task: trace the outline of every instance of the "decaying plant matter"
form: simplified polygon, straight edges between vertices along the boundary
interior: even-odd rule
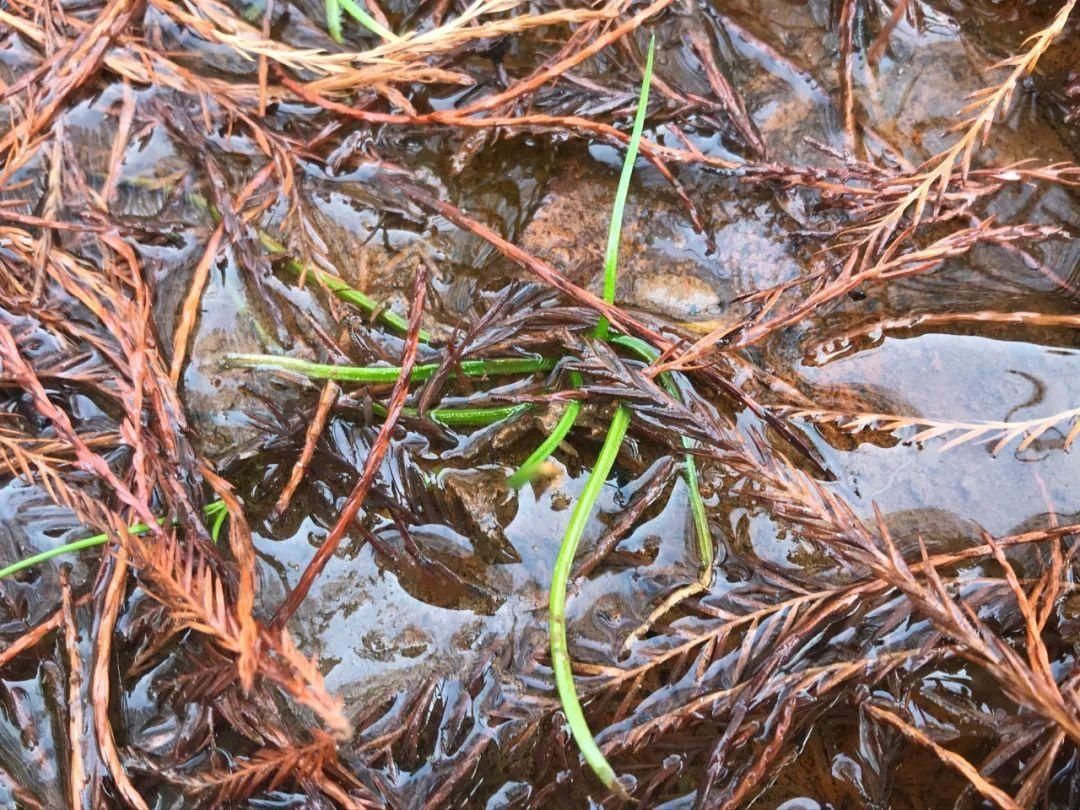
[[[990,145],[1056,47],[1078,39],[1077,0],[1060,0],[975,93],[938,152],[914,166],[883,140],[859,104],[859,71],[874,70],[904,25],[916,36],[936,10],[924,0],[834,2],[837,146],[818,143],[814,166],[769,153],[731,64],[732,36],[799,76],[800,59],[773,50],[721,2],[429,2],[396,9],[368,0],[251,4],[221,0],[0,1],[0,110],[0,477],[53,503],[71,524],[50,548],[3,545],[0,706],[23,732],[27,777],[0,750],[0,786],[18,806],[233,806],[287,794],[316,807],[562,806],[560,802],[714,807],[769,806],[781,767],[811,755],[830,722],[860,742],[835,771],[866,806],[887,806],[905,755],[940,766],[952,801],[1025,808],[1075,801],[1080,769],[1080,675],[1075,667],[1077,519],[1048,501],[1038,524],[941,543],[877,510],[860,514],[820,450],[829,440],[1001,453],[1068,452],[1080,433],[1080,407],[1004,420],[904,412],[793,386],[768,366],[769,348],[820,318],[808,356],[940,326],[1046,331],[1071,349],[1079,322],[1075,281],[1043,268],[1039,246],[1068,244],[1074,233],[1000,201],[1036,185],[1076,195],[1080,166],[1039,156],[997,163]],[[328,682],[336,650],[313,653],[297,621],[316,599],[333,598],[327,571],[365,545],[408,591],[488,616],[516,594],[499,591],[493,571],[522,560],[506,537],[506,504],[542,498],[545,478],[579,466],[582,479],[561,530],[538,544],[551,592],[520,611],[527,630],[454,669],[401,678],[393,692],[342,696]],[[803,272],[733,297],[717,321],[680,322],[619,302],[617,268],[624,210],[638,151],[699,231],[705,219],[694,190],[701,179],[780,198],[809,258]],[[606,251],[565,269],[525,248],[513,227],[451,184],[509,141],[539,148],[607,147],[625,156]],[[1062,306],[1001,311],[966,303],[925,311],[890,302],[838,327],[828,314],[909,283],[931,280],[987,249],[1050,279]],[[271,403],[249,417],[268,437],[254,448],[207,451],[188,374],[209,362],[226,368]],[[257,320],[262,351],[200,353],[199,325],[223,268],[259,311],[226,316]],[[374,212],[383,234],[435,232],[455,249],[336,244],[317,197]],[[297,544],[279,587],[267,588],[264,535],[303,512],[319,548]],[[604,571],[637,570],[638,602],[612,622],[587,603]],[[698,87],[670,80],[649,39],[663,28],[701,69]],[[743,532],[756,516],[802,556],[799,568],[761,556]],[[451,266],[476,253],[511,278],[456,290]],[[667,509],[681,498],[690,564],[657,574],[650,565],[680,543]],[[400,296],[370,294],[362,281],[377,247]],[[410,161],[429,138],[450,168],[443,179]],[[62,719],[50,731],[18,682],[31,670],[42,705]],[[446,551],[448,535],[470,537],[486,567]],[[179,292],[162,270],[171,251],[189,268]],[[173,159],[151,166],[141,150],[159,138]],[[73,135],[92,114],[102,137],[88,147]],[[654,520],[661,544],[622,542]],[[449,486],[466,462],[491,479]],[[302,379],[322,380],[311,403],[295,394]],[[609,519],[595,521],[595,505],[610,494]],[[135,692],[152,722],[124,705]]]

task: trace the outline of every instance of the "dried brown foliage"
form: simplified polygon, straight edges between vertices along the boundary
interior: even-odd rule
[[[577,391],[553,395],[540,381],[492,394],[497,403],[586,401],[588,429],[616,401],[634,413],[627,468],[639,473],[656,447],[661,457],[575,569],[578,584],[648,555],[619,545],[663,506],[689,438],[721,509],[769,516],[779,536],[796,539],[815,562],[797,573],[761,559],[732,539],[725,564],[741,575],[717,586],[666,580],[614,635],[623,660],[583,643],[574,653],[582,692],[604,753],[638,778],[632,796],[645,807],[681,797],[701,807],[741,807],[756,801],[841,704],[858,705],[862,801],[885,807],[895,751],[921,749],[967,784],[963,791],[1004,808],[1042,805],[1078,763],[1080,679],[1064,651],[1077,637],[1064,603],[1073,590],[1076,525],[1049,520],[933,552],[923,536],[898,536],[886,519],[864,520],[830,482],[805,426],[831,424],[848,433],[900,432],[907,443],[1029,448],[1057,433],[1066,452],[1080,433],[1080,409],[1022,421],[943,419],[822,406],[768,372],[751,349],[862,292],[933,274],[989,245],[1035,267],[1032,246],[1070,236],[1062,227],[1000,219],[988,208],[1001,193],[1030,185],[1080,186],[1077,165],[1035,160],[980,166],[980,151],[1042,60],[1073,23],[1076,0],[1065,0],[962,113],[949,146],[919,166],[870,163],[856,83],[860,25],[873,10],[880,22],[865,59],[877,64],[902,20],[920,21],[922,2],[836,3],[838,109],[848,147],[825,168],[771,162],[722,42],[694,4],[669,1],[535,5],[508,0],[420,4],[407,32],[363,50],[336,46],[311,26],[300,39],[281,34],[284,13],[308,20],[294,5],[253,22],[223,0],[110,0],[73,6],[13,0],[0,7],[0,35],[37,59],[0,88],[7,124],[0,138],[0,473],[33,485],[109,541],[96,576],[77,589],[65,573],[50,616],[28,623],[0,654],[4,668],[47,655],[45,640],[58,636],[60,669],[42,668],[68,704],[63,799],[148,807],[162,784],[210,807],[288,789],[306,794],[314,806],[453,806],[492,790],[477,769],[534,777],[529,805],[585,800],[587,776],[575,781],[572,800],[558,792],[581,765],[562,737],[542,644],[527,636],[452,679],[426,678],[355,715],[328,687],[318,660],[302,651],[287,626],[347,536],[368,541],[390,571],[453,603],[480,604],[490,595],[468,569],[427,554],[409,530],[434,523],[481,535],[503,563],[499,521],[465,498],[431,490],[399,442],[403,425],[437,444],[450,432],[409,411],[409,370],[436,350],[420,346],[421,320],[439,319],[438,267],[422,256],[410,290],[408,334],[397,344],[365,322],[355,330],[361,353],[405,367],[394,386],[347,396],[328,383],[300,437],[274,518],[287,520],[312,468],[333,467],[349,496],[326,507],[327,535],[281,603],[268,605],[244,501],[194,442],[182,384],[217,263],[234,260],[280,338],[336,357],[350,353],[319,324],[291,329],[300,320],[278,288],[277,261],[297,261],[343,275],[307,199],[318,173],[374,165],[371,193],[393,217],[440,217],[533,278],[481,301],[437,355],[439,368],[414,400],[421,415],[449,391],[470,393],[456,373],[460,359],[545,349],[566,354],[551,380],[576,372],[588,380]],[[609,304],[390,157],[395,137],[448,137],[459,174],[477,149],[506,137],[556,135],[623,146],[642,28],[669,24],[702,72],[699,89],[656,79],[657,127],[640,148],[699,224],[702,217],[676,168],[728,172],[727,181],[809,195],[822,219],[812,271],[748,296],[754,312],[740,323],[711,324],[696,342],[675,325]],[[876,313],[870,325],[830,336],[835,340],[956,323],[1076,330],[1073,312],[973,309]],[[198,170],[138,178],[171,202],[155,217],[135,217],[124,205],[132,146],[161,128]],[[155,697],[185,719],[161,751],[116,726],[119,691],[155,669]],[[66,117],[88,93],[111,82],[117,88],[111,139],[94,158],[75,152]],[[198,238],[190,275],[174,312],[161,313],[151,250],[192,231]],[[356,463],[324,428],[351,408],[369,419],[371,398],[385,403],[385,417]],[[992,684],[1001,708],[929,688],[932,674],[965,667]],[[662,352],[657,364],[641,363],[588,336],[597,314]],[[452,458],[489,460],[501,437],[533,426],[524,418],[461,442]],[[705,122],[746,158],[706,156],[683,131]],[[201,509],[213,497],[227,506],[227,543],[214,544]],[[93,609],[92,661],[80,655],[80,610]],[[535,64],[501,60],[501,47],[526,40]],[[92,425],[71,402],[88,395],[111,426]],[[4,685],[0,700],[17,720],[30,716],[24,699]],[[610,89],[585,72],[592,59],[610,59]],[[267,257],[265,229],[280,231],[288,256]],[[9,788],[26,807],[47,806],[30,785]],[[962,728],[982,726],[993,747],[967,745]],[[681,398],[659,383],[663,372],[678,373]],[[463,93],[455,104],[424,92]],[[751,27],[732,30],[756,48]]]

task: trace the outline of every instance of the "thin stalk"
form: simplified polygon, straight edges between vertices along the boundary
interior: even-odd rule
[[[343,40],[342,25],[342,10],[340,0],[326,0],[325,6],[327,30],[331,38],[336,42],[341,43]]]
[[[557,690],[569,726],[580,751],[591,768],[605,786],[618,792],[623,793],[613,769],[596,743],[585,719],[575,688],[567,640],[565,611],[568,582],[573,562],[587,522],[609,474],[629,426],[630,414],[626,407],[620,405],[615,411],[604,443],[581,496],[575,505],[554,566],[550,591],[549,614],[550,651]]]
[[[297,278],[313,276],[332,293],[338,298],[355,306],[369,316],[375,314],[378,321],[400,333],[404,334],[407,330],[407,319],[390,309],[382,306],[377,300],[352,287],[339,277],[318,268],[308,266],[291,256],[283,262],[283,266]],[[261,243],[271,254],[280,255],[287,253],[287,248],[267,232],[256,229]],[[434,339],[431,333],[421,329],[420,336],[421,343],[428,344]]]
[[[567,586],[574,559],[586,524],[629,428],[630,411],[620,404],[614,414],[604,443],[581,496],[575,506],[556,559],[551,582],[549,608],[549,627],[552,665],[559,697],[573,736],[586,762],[606,787],[626,797],[613,769],[596,743],[586,721],[576,692],[566,635],[565,607]],[[643,126],[651,78],[655,39],[651,37],[633,131],[614,203],[605,258],[604,300],[613,303],[617,274],[619,238],[626,197]],[[606,340],[609,335],[609,321],[601,315],[595,333],[598,338]]]
[[[685,456],[684,476],[689,490],[690,504],[701,567],[699,581],[705,588],[711,584],[714,555],[714,545],[708,523],[704,502],[700,492],[695,458],[689,451]],[[658,350],[640,338],[622,335],[612,338],[610,342],[630,350],[646,362],[654,362],[659,356]],[[681,393],[671,373],[665,372],[659,376],[661,384],[672,397],[682,401]],[[689,450],[694,449],[695,443],[684,435],[681,439],[683,446]]]
[[[330,7],[331,3],[338,6],[338,35],[335,39],[341,42],[340,15],[342,9],[368,30],[385,40],[389,42],[399,41],[400,37],[383,26],[353,0],[327,0],[327,19],[329,28],[331,12]]]
[[[650,87],[655,46],[655,37],[651,37],[632,132],[622,167],[610,221],[604,264],[604,283],[603,298],[608,303],[613,303],[616,289],[619,244],[626,200],[644,126]],[[581,403],[575,399],[566,408],[553,431],[544,441],[508,479],[508,484],[516,490],[529,480],[538,468],[555,450],[574,426],[581,410]],[[600,316],[594,334],[599,339],[605,340],[609,337],[610,324],[606,316]],[[571,383],[576,388],[581,387],[582,381],[580,374],[574,373],[571,377]]]
[[[624,160],[614,203],[605,253],[603,299],[610,304],[614,302],[617,277],[618,254],[624,210],[634,166],[638,151],[644,124],[651,80],[655,42],[655,37],[651,37],[641,86],[636,114],[626,156]],[[608,339],[610,325],[606,316],[601,315],[596,328],[596,336],[601,339]]]
[[[400,333],[404,334],[407,330],[407,319],[383,306],[375,299],[352,287],[339,277],[315,267],[309,266],[290,256],[283,262],[283,266],[298,278],[313,276],[338,298],[357,307],[369,316],[375,314],[378,321]],[[288,254],[288,249],[283,243],[261,228],[256,227],[255,230],[261,244],[268,252],[276,256]],[[221,218],[220,212],[201,194],[191,193],[187,198],[195,205],[206,210],[216,222]],[[433,336],[423,328],[420,333],[420,341],[426,344],[432,342]]]
[[[436,408],[425,412],[424,416],[449,427],[487,426],[514,416],[530,408],[527,403],[509,406],[499,406],[472,408]],[[372,403],[372,409],[375,414],[382,417],[386,416],[388,410],[380,403]],[[418,418],[420,414],[416,408],[405,407],[401,410],[403,416]]]
[[[514,489],[518,489],[532,478],[537,468],[552,454],[565,438],[576,422],[582,407],[581,400],[572,400],[567,405],[554,429],[508,480],[508,485]],[[582,378],[579,372],[571,372],[570,381],[573,388],[579,388],[582,383]]]
[[[0,580],[61,555],[77,552],[89,548],[104,545],[109,539],[107,532],[67,543],[52,549],[29,556],[0,569]],[[215,518],[211,533],[216,543],[221,526],[228,513],[223,501],[215,501],[206,506],[204,512],[207,518]],[[149,526],[143,523],[137,523],[127,528],[130,534],[140,535],[149,531]],[[166,518],[159,518],[157,524],[164,525]]]
[[[225,359],[234,366],[295,372],[311,379],[328,379],[366,384],[393,384],[401,373],[400,366],[350,366],[315,363],[287,356],[256,354],[228,354]],[[555,359],[539,357],[523,357],[467,360],[462,361],[455,367],[468,377],[483,377],[522,374],[549,371],[555,367]],[[415,365],[409,379],[413,382],[421,382],[430,378],[440,367],[439,362]]]

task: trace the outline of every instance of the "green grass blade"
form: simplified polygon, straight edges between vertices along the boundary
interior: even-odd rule
[[[355,306],[369,316],[377,312],[378,321],[402,334],[408,331],[407,319],[395,312],[382,306],[377,300],[352,287],[339,277],[316,268],[307,266],[293,258],[289,258],[282,265],[299,279],[310,276],[314,277],[339,299]],[[279,255],[287,252],[288,248],[261,229],[258,232],[261,244],[272,254]],[[434,338],[430,332],[420,329],[420,343],[430,344]]]
[[[109,534],[99,534],[71,542],[27,557],[0,569],[0,580],[56,557],[93,547],[104,545],[108,540]],[[207,518],[216,518],[211,532],[215,543],[222,524],[228,513],[223,501],[215,501],[205,507],[204,512]],[[129,534],[141,535],[148,531],[149,527],[141,522],[128,527]],[[158,525],[164,525],[165,518],[158,519]]]
[[[508,485],[514,489],[518,489],[531,479],[540,465],[550,457],[565,438],[576,422],[583,404],[578,400],[572,400],[567,406],[553,430],[508,480]],[[582,383],[582,378],[579,372],[572,372],[570,376],[571,385],[575,388],[579,388]]]
[[[340,5],[339,16],[342,9],[368,30],[385,40],[389,42],[397,42],[401,38],[383,26],[353,0],[333,0]],[[328,24],[329,22],[329,8],[328,10]]]
[[[425,412],[424,416],[449,427],[487,426],[512,417],[530,408],[529,404],[517,404],[519,405],[470,408],[436,408]],[[382,417],[386,416],[388,410],[380,403],[373,403],[372,409],[375,414]],[[415,418],[419,417],[418,409],[406,407],[401,410],[403,415]]]
[[[224,359],[233,366],[296,372],[311,379],[331,380],[367,384],[393,384],[400,374],[401,368],[397,366],[350,366],[315,363],[286,356],[258,354],[230,354]],[[468,360],[462,361],[455,367],[468,377],[482,377],[524,374],[549,371],[555,367],[554,359],[539,357],[523,357]],[[421,382],[430,378],[439,368],[438,362],[414,365],[410,378],[411,382]]]
[[[324,285],[338,298],[357,307],[369,316],[376,313],[378,321],[402,334],[408,333],[407,319],[387,308],[381,306],[380,302],[352,287],[339,277],[318,268],[308,266],[294,258],[287,258],[282,265],[299,279],[313,276]],[[268,252],[276,256],[287,254],[289,250],[285,245],[263,229],[255,228],[261,244]],[[194,205],[207,211],[215,221],[219,221],[221,217],[217,209],[200,194],[190,193],[187,198]],[[420,329],[420,342],[427,344],[432,342],[433,337],[428,331]]]
[[[72,553],[88,548],[103,545],[108,541],[108,534],[101,534],[64,544],[55,548],[26,557],[1,569],[0,570],[0,579],[5,578],[61,555]],[[149,528],[144,524],[136,524],[128,529],[131,534],[140,534],[146,532]]]
[[[629,409],[619,405],[613,417],[604,443],[581,496],[575,505],[564,537],[557,556],[552,577],[549,605],[549,626],[551,658],[558,694],[571,731],[579,749],[590,767],[607,788],[620,790],[615,773],[596,743],[586,721],[575,689],[566,633],[566,619],[565,614],[567,586],[573,562],[587,522],[610,472],[627,431],[630,419]]]
[[[340,43],[343,41],[342,25],[342,12],[340,0],[326,0],[325,6],[326,14],[327,29],[330,36],[334,41]]]
[[[604,275],[603,298],[608,304],[613,303],[616,289],[618,255],[624,209],[630,182],[639,147],[644,124],[651,80],[656,37],[651,37],[649,45],[644,73],[634,123],[615,198],[609,229],[604,261]],[[608,337],[610,325],[607,318],[601,314],[595,333],[598,338],[603,339]]]
[[[655,47],[655,37],[650,40],[634,123],[622,169],[611,216],[604,265],[604,301],[613,304],[617,278],[618,251],[625,203],[645,121]],[[566,408],[552,433],[534,451],[507,481],[515,490],[531,479],[536,470],[554,451],[573,427],[581,411],[581,402],[573,401]],[[609,332],[609,320],[601,315],[594,333],[599,339],[607,339]],[[581,385],[580,374],[570,378],[575,388]]]
[[[700,582],[707,587],[711,582],[714,557],[714,544],[709,527],[704,502],[700,492],[695,457],[688,452],[685,456],[684,475],[688,488],[696,541],[701,564]],[[659,351],[644,340],[636,337],[620,335],[610,339],[611,343],[621,346],[633,352],[646,362],[654,362],[659,355]],[[673,398],[683,400],[671,373],[665,373],[660,376],[661,384]],[[681,440],[684,447],[691,450],[694,446],[694,441],[684,436]]]

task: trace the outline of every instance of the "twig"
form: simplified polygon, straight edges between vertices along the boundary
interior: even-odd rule
[[[362,472],[331,531],[305,569],[298,582],[279,607],[270,623],[272,628],[282,628],[306,597],[312,585],[327,564],[357,515],[380,468],[409,391],[409,382],[413,377],[426,289],[426,265],[420,262],[417,269],[411,302],[408,330],[400,369],[395,370],[397,375],[384,422],[369,452]]]

